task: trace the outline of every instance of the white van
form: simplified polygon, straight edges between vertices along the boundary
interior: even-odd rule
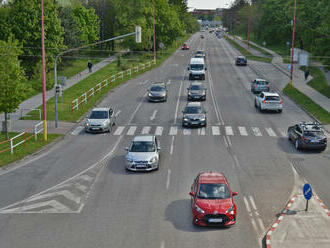
[[[196,78],[201,80],[205,80],[205,71],[208,69],[205,67],[205,63],[203,58],[191,58],[190,63],[188,68],[189,74],[189,80],[192,80]]]

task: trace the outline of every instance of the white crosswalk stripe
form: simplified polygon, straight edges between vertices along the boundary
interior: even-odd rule
[[[131,136],[132,134],[133,136],[137,128],[136,126],[131,126],[127,132],[126,134]]]
[[[191,135],[191,129],[185,129],[187,128],[183,129],[183,135]]]
[[[217,126],[212,126],[212,135],[220,135],[220,128]]]
[[[276,137],[277,136],[275,132],[274,132],[272,128],[265,128],[265,129],[269,136]]]
[[[240,134],[240,135],[244,136],[248,136],[248,135],[247,131],[245,127],[240,126],[238,127]]]
[[[259,128],[257,127],[253,127],[251,128],[255,136],[262,136],[262,134]]]
[[[287,137],[287,132],[284,130],[278,128],[278,131],[282,138],[283,137]]]
[[[155,135],[157,136],[161,136],[163,132],[163,127],[159,126],[158,125],[155,131]]]
[[[234,135],[234,134],[233,130],[231,126],[225,126],[225,129],[226,135],[230,136]]]
[[[151,129],[151,127],[149,126],[144,126],[142,129],[141,134],[145,135],[143,134],[149,134],[149,133]]]
[[[205,135],[206,129],[205,131],[205,127],[204,127],[200,129],[198,129],[198,135]]]
[[[177,127],[173,127],[173,126],[170,128],[169,135],[177,135],[178,128]]]
[[[119,126],[114,133],[114,135],[121,135],[123,131],[125,128],[125,126]]]

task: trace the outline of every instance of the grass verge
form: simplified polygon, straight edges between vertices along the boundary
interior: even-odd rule
[[[260,61],[263,62],[270,63],[272,60],[272,58],[266,57],[262,57],[256,56],[251,53],[247,50],[241,46],[236,42],[226,36],[224,36],[227,41],[238,50],[245,56],[250,60]]]
[[[324,74],[319,68],[315,67],[309,67],[310,75],[314,77],[313,78],[312,80],[308,82],[308,85],[327,97],[330,98],[330,87]],[[301,70],[306,71],[307,69],[305,66],[301,66],[300,68]]]
[[[44,146],[50,143],[62,135],[57,134],[48,134],[48,138],[46,142],[43,139],[43,134],[38,134],[38,138],[36,142],[33,137],[29,140],[27,141],[26,145],[22,144],[14,148],[14,153],[12,154],[11,155],[10,150],[0,154],[0,167],[1,167],[7,164],[23,158],[28,155],[32,154],[39,150]],[[6,144],[0,144],[0,150],[4,150],[4,149],[8,148],[9,143],[4,143]],[[10,132],[12,133],[9,133],[10,138],[15,136],[19,133]],[[1,141],[5,140],[5,136],[1,132],[0,137]],[[34,135],[32,134],[27,134],[30,135]],[[24,139],[24,137],[21,138]],[[18,142],[20,141],[15,141]]]
[[[284,87],[283,92],[293,100],[304,109],[312,115],[317,119],[323,124],[329,124],[330,122],[330,114],[325,110],[317,104],[311,100],[308,96],[299,91],[294,87],[289,84],[287,84],[285,88]]]
[[[257,46],[250,42],[250,46],[254,49],[260,52],[264,55],[267,56],[272,57],[273,55],[265,50]],[[244,40],[241,41],[244,42],[246,44],[248,44],[248,41]]]

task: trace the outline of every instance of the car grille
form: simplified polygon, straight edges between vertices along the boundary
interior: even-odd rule
[[[100,124],[93,124],[90,126],[95,127],[100,127],[102,125]]]
[[[222,225],[226,224],[229,220],[229,219],[226,215],[222,214],[215,214],[217,215],[212,214],[208,214],[203,217],[203,222],[204,222],[210,225]],[[221,217],[222,221],[222,222],[217,223],[211,222],[209,222],[209,219],[220,219]]]
[[[147,164],[149,162],[147,161],[135,161],[136,164]]]

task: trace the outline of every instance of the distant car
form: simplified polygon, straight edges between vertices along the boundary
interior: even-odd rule
[[[196,100],[200,101],[201,100],[205,101],[206,99],[206,89],[203,85],[202,83],[196,82],[192,82],[188,88],[187,87],[188,93],[188,101]]]
[[[246,57],[242,56],[238,56],[236,59],[235,63],[238,67],[240,65],[247,66],[247,61]]]
[[[114,126],[116,121],[116,117],[114,113],[114,109],[105,107],[103,108],[93,108],[85,123],[85,131],[88,132],[94,133],[101,132],[110,132],[112,131],[112,127]]]
[[[158,102],[163,101],[167,101],[167,90],[166,83],[160,82],[156,82],[158,83],[153,83],[149,89],[148,90],[148,99],[149,101]]]
[[[132,141],[129,147],[126,148],[126,157],[125,155],[126,162],[126,169],[132,171],[150,171],[159,169],[160,153],[160,147],[158,141],[156,137],[152,135],[140,136],[135,136]]]
[[[189,46],[185,43],[184,43],[181,48],[183,50],[189,50]]]
[[[230,188],[227,180],[223,173],[216,172],[202,172],[197,175],[192,185],[190,193],[191,199],[191,205],[193,218],[191,222],[195,225],[206,226],[228,226],[232,225],[236,223],[236,216],[237,212],[233,197],[239,193],[235,192],[232,192]]]
[[[195,126],[200,127],[200,126],[205,127],[207,126],[206,112],[203,106],[200,102],[188,102],[183,112],[182,126],[185,127],[191,127]]]
[[[251,92],[255,94],[257,93],[264,92],[269,92],[270,90],[269,82],[265,81],[267,80],[261,79],[255,79],[255,80],[251,82]]]
[[[300,123],[295,125],[288,128],[288,139],[292,142],[294,143],[296,149],[298,150],[305,149],[318,150],[323,151],[326,149],[327,145],[327,138],[324,133],[322,127],[319,123],[309,122],[302,122]]]
[[[202,33],[200,36],[201,39],[204,39],[204,35]]]
[[[269,110],[277,111],[281,113],[282,111],[283,106],[282,105],[282,101],[278,93],[262,92],[260,94],[255,97],[255,107],[259,109],[260,111]]]
[[[202,50],[197,50],[195,54],[195,58],[203,58],[205,61],[206,56],[205,52]]]

